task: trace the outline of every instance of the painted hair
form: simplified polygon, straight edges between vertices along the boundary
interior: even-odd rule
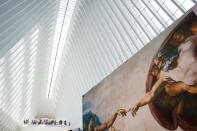
[[[177,63],[177,59],[179,55],[178,50],[178,49],[172,46],[167,44],[168,45],[166,45],[160,50],[158,54],[154,60],[154,63],[153,68],[156,69],[164,71],[167,71],[172,69],[176,67]],[[161,67],[158,67],[157,62],[156,64],[156,60],[161,61],[162,63]]]

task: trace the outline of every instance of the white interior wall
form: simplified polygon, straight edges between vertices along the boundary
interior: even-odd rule
[[[31,126],[27,127],[22,127],[21,126],[20,131],[68,131],[69,129],[70,128],[62,127],[44,127],[34,126]]]
[[[69,130],[76,131],[80,131],[80,129],[78,128],[74,129],[69,127],[52,127],[48,126],[50,127],[44,126],[46,127],[32,126],[28,126],[26,127],[22,127],[18,130],[21,131],[71,131]]]
[[[1,0],[0,3],[0,130],[2,131],[17,130],[20,124],[22,124],[24,119],[33,118],[37,113],[42,111],[40,109],[42,98],[46,96],[42,94],[47,90],[42,86],[45,86],[45,77],[47,80],[47,71],[49,65],[50,55],[56,19],[59,2],[58,0],[14,0]]]

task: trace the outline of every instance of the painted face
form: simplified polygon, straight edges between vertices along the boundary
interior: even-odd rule
[[[151,75],[156,76],[158,75],[161,68],[163,64],[163,62],[165,58],[165,56],[162,56],[154,60],[154,64],[151,72]]]
[[[196,34],[197,32],[197,21],[194,21],[190,27],[190,29],[192,32],[192,33]]]
[[[157,76],[159,72],[158,69],[154,68],[152,68],[151,75],[156,76]]]
[[[179,41],[183,41],[185,37],[184,35],[180,33],[181,34],[176,34],[173,36],[175,40]]]

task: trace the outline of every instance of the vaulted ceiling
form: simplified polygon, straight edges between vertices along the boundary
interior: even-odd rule
[[[0,130],[15,130],[26,118],[45,117],[70,120],[74,127],[81,127],[82,113],[82,95],[92,88],[123,63],[135,54],[150,41],[180,17],[188,10],[195,5],[196,0],[129,0],[57,0],[1,0],[0,3],[0,94]]]

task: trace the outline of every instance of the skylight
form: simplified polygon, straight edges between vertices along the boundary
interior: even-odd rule
[[[51,59],[49,70],[48,82],[47,87],[47,92],[46,96],[49,100],[51,98],[53,90],[55,80],[56,76],[60,61],[60,59],[62,55],[63,49],[66,39],[67,34],[69,27],[71,19],[74,9],[76,2],[76,0],[61,0],[60,3],[57,20],[56,27],[55,35],[53,45]]]

